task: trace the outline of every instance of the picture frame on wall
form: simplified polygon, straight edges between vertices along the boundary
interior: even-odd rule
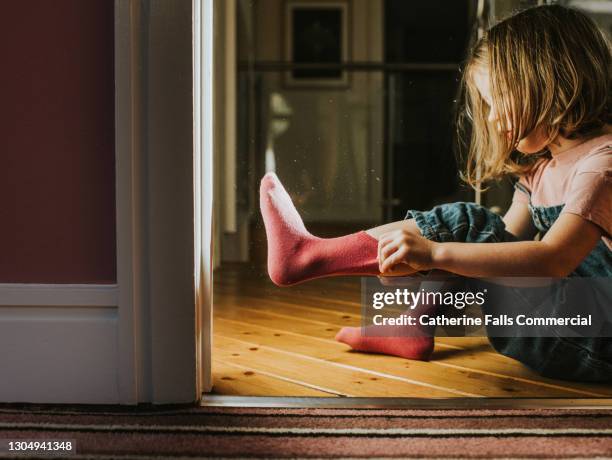
[[[324,0],[318,1],[296,0],[285,0],[285,18],[284,25],[285,61],[294,64],[304,64],[312,67],[296,67],[286,72],[284,78],[286,86],[298,88],[332,88],[339,89],[348,88],[350,84],[350,76],[348,72],[342,69],[331,67],[329,65],[344,63],[350,61],[349,28],[350,0]]]

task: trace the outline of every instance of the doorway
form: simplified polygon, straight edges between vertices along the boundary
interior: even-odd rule
[[[457,90],[457,69],[467,47],[475,22],[476,2],[435,3],[371,0],[323,1],[224,1],[217,12],[223,52],[215,62],[221,103],[216,103],[216,139],[214,232],[212,395],[243,396],[453,398],[609,398],[612,394],[610,386],[569,383],[540,377],[518,363],[495,352],[484,337],[437,338],[433,357],[427,362],[355,352],[333,339],[342,326],[360,326],[362,280],[346,277],[317,280],[288,288],[276,287],[267,276],[265,231],[259,214],[257,190],[261,176],[272,170],[281,178],[311,233],[324,237],[342,235],[404,217],[405,208],[426,208],[443,201],[474,199],[459,187],[451,139],[453,111]],[[335,37],[328,49],[297,49],[300,29],[321,37]],[[447,30],[447,43],[433,43],[429,49],[414,44],[426,40],[430,23],[433,36]],[[334,49],[332,45],[343,38],[349,42]],[[486,204],[504,206],[503,198]],[[451,42],[446,54],[439,50]]]

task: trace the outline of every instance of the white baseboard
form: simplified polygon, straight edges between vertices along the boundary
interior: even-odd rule
[[[0,402],[53,403],[119,403],[119,372],[117,287],[113,285],[106,286],[92,285],[30,285],[0,284],[0,369],[2,369],[0,381]]]

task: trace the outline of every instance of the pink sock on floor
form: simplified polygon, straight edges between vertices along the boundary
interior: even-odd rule
[[[378,353],[392,355],[414,360],[428,360],[434,348],[434,338],[425,333],[422,337],[417,332],[415,335],[415,329],[419,326],[369,326],[364,328],[360,327],[344,327],[335,335],[335,340],[349,345],[353,350],[374,353]]]
[[[365,327],[343,327],[334,338],[338,341],[347,344],[354,350],[359,351],[392,355],[414,360],[428,360],[434,350],[434,340],[435,326],[424,325],[420,324],[419,319],[422,315],[434,316],[439,306],[420,303],[413,309],[406,310],[403,314],[416,318],[415,325],[373,325]],[[421,283],[420,287],[426,290],[433,290],[440,289],[444,283],[439,281],[427,281]]]
[[[268,245],[268,270],[271,281],[280,286],[285,286],[316,278],[337,275],[379,275],[377,255],[378,251],[378,240],[363,231],[345,236],[334,238],[319,238],[309,233],[282,184],[274,173],[267,173],[262,179],[260,189],[260,206],[266,230]]]

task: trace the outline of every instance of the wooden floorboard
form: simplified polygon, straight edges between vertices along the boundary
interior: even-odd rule
[[[403,397],[540,397],[561,398],[612,397],[612,386],[569,382],[544,378],[529,370],[519,363],[496,352],[485,337],[438,337],[431,361],[423,362],[375,354],[353,352],[345,345],[335,341],[334,337],[341,326],[360,326],[360,278],[340,277],[314,281],[287,288],[276,287],[255,270],[237,266],[215,272],[214,300],[213,381],[215,394],[266,396],[320,396]]]
[[[298,353],[285,349],[280,349],[262,344],[251,336],[246,339],[236,339],[217,333],[214,341],[220,346],[212,352],[225,362],[236,363],[257,371],[262,371],[285,376],[293,381],[301,381],[305,384],[325,392],[345,396],[385,397],[396,396],[437,397],[448,397],[457,396],[456,392],[431,386],[399,377],[382,375],[374,371],[353,366],[345,366],[305,354]]]
[[[326,392],[306,386],[301,382],[294,382],[285,377],[261,371],[255,371],[249,366],[245,366],[220,359],[213,359],[213,365],[215,376],[215,380],[211,394],[215,394],[239,396],[245,395],[256,396],[300,396],[333,397],[338,395]]]

